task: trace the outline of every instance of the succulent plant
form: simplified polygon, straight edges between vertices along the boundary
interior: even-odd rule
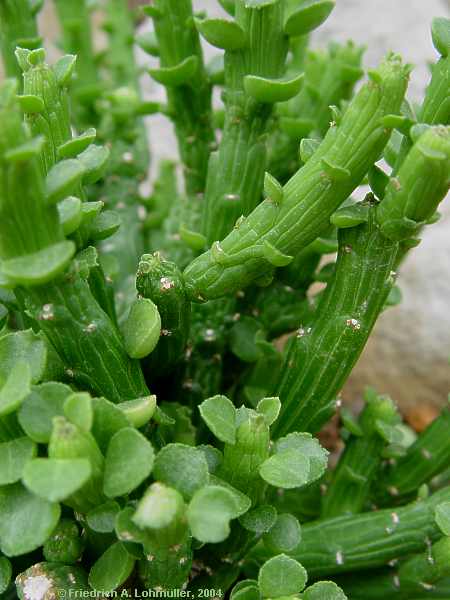
[[[154,29],[135,36],[136,15],[125,0],[105,0],[101,6],[107,49],[95,53],[92,1],[55,0],[65,56],[49,65],[34,18],[42,2],[0,0],[0,41],[7,79],[0,83],[0,595],[31,600],[90,596],[145,597],[150,593],[210,598],[328,600],[397,598],[404,600],[450,597],[450,412],[447,407],[418,435],[406,424],[392,399],[368,387],[360,415],[341,405],[339,395],[382,312],[401,300],[396,281],[405,255],[418,245],[422,230],[434,223],[450,182],[449,19],[436,18],[431,37],[439,55],[421,105],[412,108],[405,97],[411,68],[392,52],[364,78],[362,49],[349,42],[312,50],[309,34],[324,22],[334,7],[333,0],[219,0],[229,17],[221,19],[195,13],[191,0],[157,0],[145,3],[139,15],[150,18]],[[174,125],[183,175],[178,178],[177,163],[161,160],[150,196],[140,194],[151,161],[143,115],[160,112]],[[147,71],[165,90],[166,102],[149,102],[141,94],[133,41],[159,62]],[[331,454],[319,441],[320,430],[338,412],[343,451]],[[204,62],[202,39],[225,52],[209,63]],[[359,202],[351,196],[368,182],[372,190]],[[220,89],[223,107],[213,100]]]

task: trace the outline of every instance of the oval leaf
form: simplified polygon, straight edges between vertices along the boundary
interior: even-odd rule
[[[106,496],[110,498],[128,494],[142,483],[150,474],[153,466],[154,458],[154,452],[151,443],[139,432],[132,428],[125,428],[120,430],[111,438],[106,455],[104,479],[104,492]]]
[[[290,36],[297,36],[304,35],[312,31],[321,25],[328,17],[335,5],[335,0],[304,0],[299,8],[289,16],[285,25],[285,33]]]
[[[198,57],[194,56],[190,56],[174,67],[170,67],[155,69],[150,69],[149,72],[152,78],[156,81],[166,86],[173,87],[179,86],[190,83],[198,70]]]
[[[209,476],[208,465],[203,452],[193,447],[178,443],[172,443],[162,448],[156,457],[153,472],[155,479],[175,488],[186,498],[190,498],[198,489],[206,485],[209,480]]]
[[[188,522],[193,536],[200,541],[206,543],[217,543],[222,541],[227,538],[230,532],[230,528],[229,521],[236,517],[237,506],[233,494],[225,488],[220,486],[207,486],[197,491],[190,502],[187,512]]]
[[[133,302],[126,320],[122,327],[122,331],[126,350],[129,356],[133,358],[143,358],[152,352],[156,346],[159,340],[161,331],[161,319],[157,307],[150,299],[144,298],[139,298]]]
[[[244,77],[244,88],[247,93],[260,103],[271,103],[284,102],[289,100],[298,94],[301,88],[303,79],[303,74],[301,74],[291,80],[275,79],[270,79],[252,75],[248,75]]]
[[[444,535],[450,536],[450,502],[443,502],[436,507],[435,512],[435,519],[436,523]]]
[[[37,449],[35,444],[31,440],[26,437],[22,437],[6,442],[0,444],[0,485],[5,485],[17,482],[21,478],[24,467],[36,454]]]
[[[55,527],[60,517],[60,509],[58,504],[51,503],[38,497],[30,492],[19,483],[13,485],[0,488],[0,549],[7,556],[17,556],[31,552],[43,544]]]
[[[337,586],[334,582],[328,581],[320,581],[307,588],[303,595],[303,600],[347,600],[347,597],[344,593],[341,588]]]
[[[290,596],[299,593],[305,587],[307,580],[307,573],[303,566],[295,560],[283,554],[281,554],[270,559],[262,565],[258,577],[258,582],[261,593],[264,597],[273,598],[283,596]]]
[[[302,486],[308,483],[310,475],[310,461],[298,449],[291,449],[276,454],[262,463],[259,470],[260,475],[265,481],[273,486],[288,489]]]
[[[22,478],[25,485],[29,490],[38,496],[51,502],[56,502],[64,500],[82,487],[87,482],[91,475],[91,469],[90,462],[86,459],[63,459],[35,458],[27,463],[24,469],[23,478]]]
[[[14,284],[28,286],[39,285],[47,283],[61,273],[68,265],[75,252],[76,247],[73,241],[69,240],[65,240],[56,244],[47,247],[37,252],[6,260],[2,262],[1,269],[4,275]]]
[[[290,514],[279,514],[274,525],[268,533],[263,537],[264,543],[273,553],[290,552],[298,546],[301,540],[301,530],[300,525],[296,517]]]
[[[111,592],[124,583],[131,573],[134,567],[135,560],[126,550],[121,542],[117,542],[108,548],[100,558],[95,563],[91,569],[89,575],[89,584],[95,591]]]
[[[236,417],[235,408],[233,404],[229,399],[222,395],[217,395],[207,399],[198,407],[202,418],[205,422],[213,434],[221,441],[231,444],[235,444],[236,434]]]
[[[195,19],[195,23],[198,30],[205,39],[213,46],[226,50],[233,51],[243,48],[246,44],[246,37],[244,32],[236,22],[218,18],[216,19]]]

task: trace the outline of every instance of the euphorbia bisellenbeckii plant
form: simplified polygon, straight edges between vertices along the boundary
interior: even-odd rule
[[[363,49],[352,43],[331,43],[326,50],[311,49],[309,36],[332,12],[334,0],[219,0],[229,17],[215,18],[193,12],[192,0],[152,0],[134,14],[125,0],[99,2],[107,46],[98,53],[93,42],[92,1],[54,0],[65,56],[50,62],[37,27],[38,0],[0,0],[0,30],[5,75],[0,91],[0,594],[6,599],[52,600],[56,598],[161,596],[245,600],[357,600],[450,598],[450,411],[448,407],[419,435],[406,425],[391,398],[367,387],[359,416],[340,406],[339,394],[382,311],[401,301],[395,277],[406,254],[419,244],[421,233],[439,218],[437,207],[448,191],[450,176],[450,20],[436,17],[430,29],[437,55],[422,102],[413,106],[405,99],[411,67],[391,53],[365,74],[362,65]],[[150,158],[143,116],[160,112],[173,124],[180,162],[161,161],[150,196],[141,193]],[[152,103],[141,96],[134,42],[151,55],[144,73],[165,88],[166,102]],[[337,412],[343,449],[339,456],[320,445],[320,431]],[[202,38],[224,52],[205,62]],[[146,17],[153,25],[135,37],[137,22]]]

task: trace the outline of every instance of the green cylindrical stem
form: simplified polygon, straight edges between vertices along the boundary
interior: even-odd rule
[[[87,389],[114,402],[129,400],[148,395],[148,390],[142,374],[139,362],[129,358],[125,351],[121,337],[116,327],[94,298],[90,290],[88,282],[74,270],[46,286],[38,286],[22,292],[26,309],[53,345],[65,366],[67,376],[83,389]]]
[[[400,564],[399,568],[393,568],[389,570],[374,573],[368,572],[342,578],[339,582],[349,597],[355,600],[376,600],[388,597],[400,600],[416,600],[430,598],[447,598],[450,588],[448,577],[450,576],[450,538],[444,537],[427,549],[425,553],[413,556]]]
[[[73,96],[75,100],[75,120],[78,126],[94,125],[97,123],[98,117],[94,108],[94,103],[97,98],[100,89],[97,65],[95,59],[95,53],[93,47],[90,14],[86,0],[54,0],[56,9],[62,30],[62,45],[65,52],[77,55],[77,76],[73,86]]]
[[[30,49],[35,49],[41,45],[41,39],[38,34],[35,16],[33,13],[30,0],[0,0],[0,39],[2,56],[6,74],[9,77],[15,77],[20,81],[21,75],[21,71],[15,57],[15,51],[17,46]]]
[[[396,56],[390,56],[376,71],[371,73],[372,80],[364,86],[348,107],[340,124],[330,129],[322,143],[312,157],[283,188],[282,193],[274,194],[263,202],[231,233],[219,244],[193,261],[185,271],[188,290],[195,300],[214,298],[238,290],[258,278],[271,272],[274,265],[280,266],[289,262],[289,255],[295,255],[310,243],[328,227],[330,216],[361,181],[370,167],[379,157],[390,135],[390,131],[383,123],[383,118],[391,114],[398,114],[406,87],[409,69],[404,67]]]
[[[369,223],[339,231],[339,251],[333,279],[328,285],[314,316],[314,320],[300,329],[286,356],[280,379],[276,386],[274,395],[278,395],[282,403],[280,415],[273,427],[273,435],[278,437],[296,429],[313,432],[318,431],[334,411],[337,396],[362,351],[394,281],[392,274],[398,246],[383,236],[374,221],[373,208],[370,208]]]
[[[450,156],[450,127],[436,126],[429,129],[421,135],[412,147],[404,161],[396,177],[392,178],[387,186],[385,196],[377,211],[377,219],[384,234],[394,240],[401,240],[413,237],[433,214],[445,196],[449,187]]]
[[[168,373],[182,357],[188,341],[191,308],[191,304],[185,292],[183,278],[176,264],[163,260],[159,254],[151,255],[147,254],[142,256],[138,269],[136,280],[136,287],[140,295],[153,301],[158,308],[161,319],[161,337],[156,348],[149,357],[148,361],[151,371],[158,374]]]
[[[188,196],[204,193],[209,154],[215,138],[211,120],[211,87],[205,70],[199,36],[194,24],[192,4],[191,0],[157,0],[153,3],[158,15],[153,17],[160,64],[163,69],[173,68],[188,60],[195,62],[196,66],[193,76],[179,85],[166,85],[168,101],[168,113],[174,124],[180,154],[184,167],[185,188]]]
[[[269,138],[269,148],[268,171],[279,180],[286,181],[299,167],[298,147],[301,139],[310,136],[323,136],[331,125],[333,119],[330,106],[340,107],[342,103],[351,97],[355,84],[362,75],[361,62],[363,48],[355,46],[351,41],[344,44],[331,43],[326,52],[306,52],[304,69],[305,73],[303,87],[299,94],[287,103],[281,103],[277,109],[278,123],[277,131]]]
[[[263,416],[255,414],[252,410],[236,430],[236,444],[225,444],[223,462],[218,473],[219,476],[248,496],[254,505],[261,501],[266,485],[259,473],[259,466],[269,457],[269,447],[270,439],[269,428],[265,422]]]
[[[421,485],[428,482],[447,467],[450,461],[450,409],[444,409],[440,416],[435,419],[419,436],[415,442],[409,447],[405,456],[395,460],[394,464],[389,465],[378,481],[375,489],[377,501],[384,504],[397,499],[412,496]]]
[[[365,508],[370,492],[370,488],[379,468],[382,459],[381,455],[385,442],[377,429],[379,423],[393,425],[399,418],[395,407],[390,398],[381,396],[376,396],[369,400],[359,419],[359,425],[363,434],[359,436],[353,435],[346,441],[344,453],[340,458],[333,474],[331,482],[323,499],[321,518],[330,518],[348,513],[359,513]]]
[[[245,76],[254,76],[270,79],[278,79],[283,76],[288,47],[288,38],[284,33],[285,0],[281,0],[262,6],[253,7],[242,0],[236,0],[235,21],[245,34],[246,42],[243,48],[225,52],[225,85],[224,98],[226,110],[223,134],[217,154],[212,156],[209,166],[202,230],[210,244],[228,234],[240,216],[249,214],[260,202],[266,161],[265,135],[273,107],[271,102],[263,103],[251,96],[245,86]]]
[[[69,100],[66,87],[58,82],[54,70],[45,63],[45,53],[27,53],[21,50],[18,56],[23,73],[23,94],[35,96],[43,102],[43,109],[38,112],[25,113],[25,120],[29,125],[33,136],[41,135],[45,136],[45,144],[42,153],[43,173],[46,174],[57,161],[57,148],[72,138],[69,110]]]
[[[431,541],[439,539],[442,534],[435,521],[434,510],[437,505],[450,500],[450,488],[445,488],[425,500],[417,501],[395,510],[389,509],[355,515],[349,515],[307,524],[302,527],[302,540],[297,549],[290,554],[308,570],[308,574],[313,578],[383,566],[394,560],[411,553],[424,551]]]

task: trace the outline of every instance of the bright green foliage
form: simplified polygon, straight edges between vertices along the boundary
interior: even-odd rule
[[[229,16],[224,19],[195,13],[195,0],[156,0],[144,3],[145,29],[135,40],[153,58],[148,69],[155,84],[165,87],[166,103],[142,100],[134,44],[138,17],[124,0],[55,0],[65,56],[49,66],[34,19],[41,0],[0,1],[0,41],[8,79],[0,85],[0,595],[38,600],[86,594],[132,596],[146,591],[248,600],[448,599],[450,595],[449,411],[445,409],[419,436],[405,425],[392,400],[368,388],[359,417],[342,407],[339,422],[343,451],[332,457],[314,436],[339,407],[338,397],[381,312],[402,301],[395,273],[423,230],[435,222],[449,183],[449,20],[440,17],[432,23],[432,41],[439,55],[421,105],[412,108],[405,97],[410,67],[390,53],[354,94],[362,72],[362,49],[350,41],[314,50],[309,36],[333,11],[333,0],[219,0]],[[144,115],[162,112],[174,126],[181,161],[161,160],[148,198],[141,197],[150,162]],[[201,37],[217,49],[217,57],[205,65]],[[372,190],[361,203],[350,197],[368,182]],[[98,22],[103,29],[105,49],[95,54]],[[94,7],[102,18],[90,21]]]

